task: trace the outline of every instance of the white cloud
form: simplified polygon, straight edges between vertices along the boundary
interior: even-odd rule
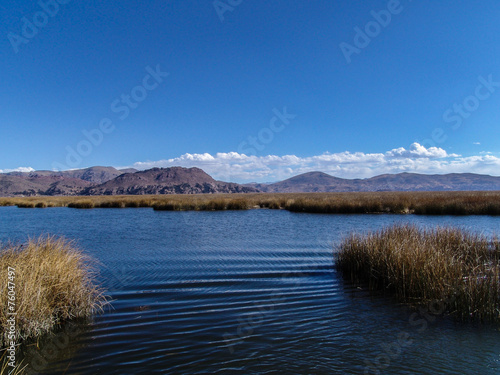
[[[481,143],[479,142],[473,142],[474,145],[481,145]]]
[[[30,167],[19,167],[14,169],[9,169],[1,170],[0,168],[0,173],[20,172],[32,172],[36,170]]]
[[[442,158],[450,156],[459,156],[455,154],[448,155],[444,149],[435,147],[426,148],[418,143],[413,143],[408,150],[407,150],[402,147],[390,151],[386,153],[386,157],[413,158]]]
[[[455,154],[448,154],[444,149],[436,147],[426,148],[418,143],[414,143],[407,149],[402,147],[382,153],[368,153],[347,151],[339,153],[324,153],[320,155],[305,157],[290,155],[279,156],[275,155],[251,156],[234,152],[212,154],[185,154],[175,158],[165,160],[140,162],[136,163],[131,167],[143,170],[155,167],[166,167],[177,166],[201,168],[216,179],[235,182],[248,182],[252,181],[261,182],[282,180],[303,173],[314,171],[321,171],[338,177],[349,178],[365,178],[387,173],[409,172],[430,174],[461,173],[467,172],[499,175],[500,169],[500,158],[487,154],[480,154],[476,156],[465,157]]]

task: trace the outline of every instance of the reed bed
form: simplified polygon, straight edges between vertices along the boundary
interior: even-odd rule
[[[415,304],[425,304],[435,301],[446,301],[446,312],[464,319],[500,321],[500,244],[497,240],[489,241],[486,237],[468,233],[459,229],[450,228],[422,229],[409,225],[398,225],[365,235],[353,234],[342,242],[339,250],[335,255],[337,269],[347,278],[356,283],[367,283],[371,290],[387,290],[401,301]]]
[[[76,248],[74,244],[64,239],[47,236],[36,239],[31,239],[25,244],[18,246],[10,244],[2,247],[0,251],[0,276],[1,284],[0,299],[0,323],[2,330],[0,337],[0,348],[7,345],[8,293],[8,270],[11,266],[15,271],[15,302],[17,342],[41,335],[49,331],[55,326],[66,320],[81,317],[87,317],[101,310],[107,302],[102,290],[95,283],[94,279],[95,275],[93,261]]]
[[[85,209],[96,208],[128,208],[149,207],[159,210],[225,210],[258,208],[279,209],[285,209],[292,212],[346,214],[375,213],[437,215],[500,215],[500,192],[359,192],[337,193],[260,193],[238,194],[206,194],[184,195],[180,194],[166,195],[110,196],[73,196],[55,197],[49,196],[0,198],[0,206],[17,206],[22,208],[68,207]]]
[[[164,202],[160,202],[153,205],[154,210],[194,211],[208,211],[231,210],[245,210],[249,208],[247,200],[241,199],[234,199],[225,197],[227,198],[219,198],[203,200],[197,199],[189,201],[175,201],[171,200]]]

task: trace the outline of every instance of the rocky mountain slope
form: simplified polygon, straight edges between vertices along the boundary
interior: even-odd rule
[[[361,191],[439,191],[500,190],[500,177],[467,173],[459,174],[429,175],[409,173],[391,174],[385,174],[366,179],[344,179],[331,176],[321,172],[311,172],[296,176],[286,180],[271,184],[252,184],[246,186],[252,186],[264,192],[338,192]]]
[[[91,167],[89,168],[57,172],[52,171],[14,172],[0,174],[0,196],[22,196],[45,195],[78,195],[86,188],[114,179],[124,173],[136,171],[134,169],[118,170],[112,167]]]
[[[130,173],[138,171],[132,168],[119,170],[112,167],[107,167],[95,166],[95,167],[57,172],[44,170],[31,172],[12,172],[4,174],[5,175],[23,177],[27,179],[35,179],[41,177],[58,177],[79,179],[93,183],[101,184],[115,178],[124,173]]]
[[[97,186],[88,188],[82,191],[82,195],[116,195],[169,194],[190,194],[213,193],[240,193],[257,192],[258,190],[251,187],[247,187],[234,183],[228,183],[215,180],[199,168],[192,168],[173,167],[169,168],[154,168],[149,170],[132,173],[127,173],[105,183]]]
[[[132,195],[149,194],[186,194],[209,193],[238,193],[257,192],[258,190],[252,187],[247,187],[234,183],[228,183],[215,180],[199,168],[184,168],[180,167],[162,168],[155,168],[144,171],[137,171],[133,169],[120,170],[110,167],[94,167],[85,169],[59,172],[44,171],[26,172],[14,172],[0,175],[0,196],[71,195],[109,195],[128,194]]]
[[[67,178],[60,176],[40,175],[42,176],[24,176],[0,174],[0,196],[24,196],[47,195],[77,195],[84,189],[93,185],[92,183],[81,179],[73,178]]]

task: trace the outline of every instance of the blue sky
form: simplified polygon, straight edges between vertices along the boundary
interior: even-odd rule
[[[143,1],[129,0],[97,2],[43,0],[3,2],[0,6],[0,103],[0,170],[81,168],[96,165],[147,168],[154,166],[199,166],[217,178],[235,181],[271,181],[311,170],[320,170],[342,177],[369,177],[381,173],[414,172],[427,173],[472,172],[500,175],[500,22],[500,6],[497,1],[383,1],[323,0],[303,1],[221,0]]]

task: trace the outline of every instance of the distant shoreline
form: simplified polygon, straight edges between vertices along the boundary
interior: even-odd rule
[[[335,193],[287,193],[199,194],[145,195],[111,195],[89,196],[45,196],[23,197],[0,197],[0,206],[15,206],[23,208],[67,207],[81,209],[104,208],[130,208],[149,207],[156,210],[177,211],[201,211],[244,210],[262,208],[287,210],[293,212],[336,214],[380,214],[461,215],[500,215],[500,191],[447,191],[445,192],[357,192]]]

